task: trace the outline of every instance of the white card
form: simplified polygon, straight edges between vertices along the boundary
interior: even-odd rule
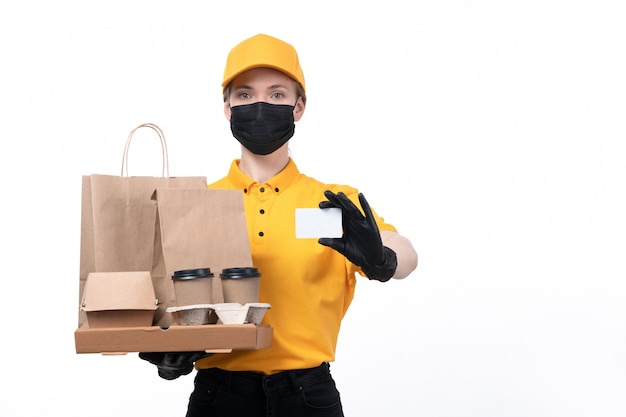
[[[333,238],[342,238],[342,221],[340,208],[329,208],[325,209],[315,208],[296,208],[296,238],[318,238],[322,237]]]

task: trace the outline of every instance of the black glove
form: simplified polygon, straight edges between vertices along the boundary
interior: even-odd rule
[[[363,194],[359,193],[358,197],[365,216],[361,212],[353,202],[342,192],[335,194],[327,189],[324,194],[328,200],[318,203],[321,209],[334,207],[342,209],[343,238],[320,238],[318,242],[335,250],[342,254],[350,261],[361,268],[368,278],[384,282],[388,281],[396,271],[397,265],[396,253],[390,248],[383,246],[379,230],[369,205]]]
[[[191,373],[194,368],[194,362],[201,359],[211,356],[212,354],[204,352],[140,352],[139,357],[157,366],[159,376],[167,380],[172,380],[184,375]]]

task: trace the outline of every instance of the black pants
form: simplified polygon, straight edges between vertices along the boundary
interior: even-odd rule
[[[281,372],[277,374],[266,376],[251,372],[233,372],[215,368],[199,370],[195,378],[195,387],[190,398],[186,417],[313,417],[317,416],[332,417],[343,417],[340,396],[330,372],[328,363],[324,363],[314,368]]]

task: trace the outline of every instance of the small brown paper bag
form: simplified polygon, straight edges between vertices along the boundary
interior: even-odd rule
[[[209,267],[214,274],[212,294],[214,303],[223,302],[223,295],[219,275],[222,269],[230,267],[252,267],[252,259],[245,217],[242,192],[238,190],[205,189],[185,189],[179,188],[157,189],[153,196],[153,200],[157,208],[157,219],[155,251],[154,255],[155,265],[151,272],[159,304],[155,317],[155,324],[165,328],[171,324],[171,316],[164,312],[168,306],[176,306],[174,287],[171,277],[176,270]]]
[[[153,258],[157,217],[157,208],[151,198],[156,189],[179,188],[205,190],[207,186],[206,177],[169,177],[169,172],[165,139],[162,130],[153,124],[147,123],[138,126],[132,130],[127,140],[123,155],[121,176],[101,175],[82,176],[81,236],[80,263],[79,304],[82,297],[88,273],[96,272],[151,271],[155,262]],[[133,134],[140,128],[150,128],[159,135],[163,153],[163,171],[161,177],[128,177],[128,150]],[[86,315],[79,309],[79,328],[86,324]]]

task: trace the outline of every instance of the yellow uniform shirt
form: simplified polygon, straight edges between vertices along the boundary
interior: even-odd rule
[[[319,244],[316,239],[296,239],[295,234],[295,208],[317,208],[319,202],[325,200],[324,191],[343,192],[359,206],[357,190],[348,186],[324,184],[299,172],[291,158],[288,165],[278,174],[267,182],[260,184],[246,176],[238,167],[239,160],[233,160],[228,176],[208,186],[212,188],[242,190],[253,262],[261,274],[259,301],[271,304],[271,308],[265,314],[263,323],[273,326],[273,339],[271,348],[248,351],[235,351],[229,354],[217,354],[196,363],[197,368],[217,367],[231,371],[242,370],[271,374],[285,370],[309,368],[326,361],[333,361],[341,322],[353,298],[356,282],[355,273],[361,273],[360,269],[334,250]],[[375,214],[380,230],[396,230]]]

